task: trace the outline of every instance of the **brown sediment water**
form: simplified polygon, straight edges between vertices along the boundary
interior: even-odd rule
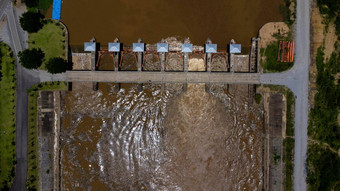
[[[242,44],[244,48],[248,48],[250,44],[250,39],[256,36],[261,26],[268,22],[277,21],[282,21],[280,13],[279,6],[284,2],[281,0],[216,0],[211,1],[203,0],[173,0],[169,1],[161,0],[103,0],[99,1],[89,0],[64,0],[62,4],[61,20],[66,24],[70,33],[70,45],[73,47],[82,47],[84,42],[89,40],[94,36],[98,41],[104,45],[112,41],[117,37],[124,43],[129,44],[136,42],[138,38],[142,38],[146,43],[155,43],[166,37],[177,36],[181,38],[190,37],[193,43],[199,45],[203,45],[208,37],[222,49],[226,49],[226,46],[232,38]]]
[[[204,84],[188,84],[187,91],[183,91],[183,84],[166,84],[162,89],[161,85],[147,84],[142,91],[138,91],[135,84],[122,84],[119,92],[115,88],[115,84],[99,83],[99,91],[91,91],[80,89],[65,94],[62,114],[61,147],[62,157],[61,161],[62,173],[62,190],[262,190],[263,181],[262,158],[263,112],[261,108],[254,107],[248,104],[247,85],[210,85],[208,94]]]

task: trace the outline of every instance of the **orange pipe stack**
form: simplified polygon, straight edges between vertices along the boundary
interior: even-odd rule
[[[294,54],[295,44],[293,40],[292,43],[292,47],[290,51],[291,52],[290,55],[290,62],[293,62],[294,60]]]

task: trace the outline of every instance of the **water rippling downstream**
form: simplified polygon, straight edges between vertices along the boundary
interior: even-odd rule
[[[247,86],[210,85],[209,94],[205,90],[205,85],[200,84],[194,85],[189,84],[187,90],[183,91],[182,84],[166,84],[164,89],[159,85],[146,85],[140,93],[134,84],[122,85],[120,91],[116,92],[113,84],[99,84],[99,91],[76,90],[66,93],[63,106],[61,143],[62,153],[62,190],[261,190],[263,182],[262,159],[263,110],[248,104]]]

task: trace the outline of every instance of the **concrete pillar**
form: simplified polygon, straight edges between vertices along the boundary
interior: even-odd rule
[[[67,82],[67,87],[68,91],[72,91],[72,82]]]
[[[91,70],[94,71],[96,70],[96,51],[92,51],[91,54]]]
[[[187,83],[184,83],[183,86],[183,92],[186,92],[187,90]]]
[[[161,91],[162,93],[165,92],[165,84],[163,82],[161,85]]]
[[[120,52],[116,52],[115,54],[114,52],[114,64],[115,62],[114,67],[116,72],[119,71],[119,62]]]
[[[207,72],[211,72],[211,65],[212,57],[212,53],[208,53],[207,55],[206,53],[206,62],[207,70],[206,68]]]
[[[97,91],[98,89],[98,82],[93,82],[93,91]]]
[[[166,53],[159,53],[160,59],[161,68],[161,72],[164,72],[165,70],[165,64],[166,58],[165,60],[166,56]]]
[[[139,83],[137,87],[137,89],[139,92],[143,91],[143,84],[141,83]]]
[[[187,53],[183,53],[183,57],[185,58],[183,58],[184,72],[188,72],[189,57],[189,53],[185,52]]]
[[[114,88],[116,89],[113,91],[118,92],[120,91],[121,84],[120,83],[116,83]]]
[[[142,52],[138,52],[137,55],[137,68],[139,72],[142,71],[142,63],[143,59],[142,61],[143,55],[143,53]]]
[[[234,72],[233,68],[234,62],[234,54],[230,54],[230,60],[229,58],[230,68],[230,72]]]
[[[259,69],[260,55],[260,51],[259,47],[260,43],[260,38],[257,38],[257,58],[256,67],[256,71],[254,72],[258,73],[259,72],[258,67]]]
[[[206,83],[205,86],[205,92],[210,93],[210,84]]]

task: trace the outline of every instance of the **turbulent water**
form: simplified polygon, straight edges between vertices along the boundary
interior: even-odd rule
[[[122,85],[119,91],[115,90],[114,84],[99,84],[99,91],[90,91],[83,88],[66,93],[62,114],[63,119],[61,140],[62,156],[62,180],[61,185],[63,190],[261,190],[263,182],[262,157],[263,111],[248,104],[247,86],[211,85],[206,89],[204,84],[194,85],[189,84],[185,92],[181,84],[151,85],[146,85],[142,91],[137,90],[136,85],[130,84]],[[208,93],[204,90],[209,89]]]

